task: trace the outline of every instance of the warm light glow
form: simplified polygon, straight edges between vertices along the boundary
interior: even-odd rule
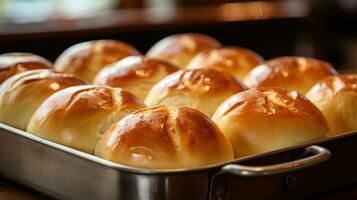
[[[302,1],[290,0],[291,1],[275,2],[253,2],[233,3],[229,3],[221,5],[219,9],[221,17],[226,21],[249,20],[265,19],[282,17],[287,13],[293,17],[303,17],[309,12],[309,8],[307,3]]]
[[[60,88],[60,84],[56,82],[52,82],[54,83],[51,83],[49,87],[54,90],[58,90]]]
[[[224,4],[220,6],[221,16],[222,14],[223,19],[227,20],[228,21],[232,21],[240,19],[264,19],[269,18],[273,16],[277,13],[277,9],[273,4],[266,2],[251,2],[247,3],[234,3]]]

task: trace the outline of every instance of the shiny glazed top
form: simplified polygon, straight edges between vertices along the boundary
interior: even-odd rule
[[[225,93],[228,91],[233,91],[238,92],[247,88],[231,75],[227,73],[211,69],[188,69],[186,70],[181,70],[170,75],[165,78],[156,85],[153,89],[159,92],[167,91],[168,93],[173,92],[188,92],[196,96],[213,96],[218,95],[221,93]]]
[[[137,80],[139,81],[142,79],[150,79],[158,75],[158,72],[163,72],[164,76],[179,70],[174,66],[166,62],[154,59],[147,58],[142,56],[131,56],[126,58],[125,58],[118,62],[110,65],[106,67],[99,73],[94,82],[101,85],[117,86],[118,87],[123,86]],[[163,76],[159,76],[162,78]]]
[[[31,70],[13,76],[6,80],[0,87],[0,121],[4,123],[25,131],[29,120],[40,104],[51,95],[62,89],[73,86],[86,84],[87,83],[72,75],[64,74],[44,69],[37,70]]]
[[[25,71],[37,69],[48,69],[52,68],[52,64],[47,60],[46,59],[36,55],[29,53],[7,53],[5,54],[1,54],[0,57],[0,84],[10,77],[14,75]]]
[[[130,93],[118,88],[114,88],[107,86],[84,85],[68,88],[57,93],[48,98],[37,110],[30,121],[27,131],[31,133],[52,141],[72,147],[89,153],[93,153],[94,147],[101,136],[110,125],[118,121],[128,114],[134,111],[145,107],[142,101]]]
[[[234,149],[235,157],[241,157],[254,155],[294,146],[315,140],[323,138],[330,132],[325,118],[319,109],[305,97],[297,92],[279,88],[254,88],[239,93],[230,97],[219,106],[212,118],[232,144]]]
[[[142,99],[146,98],[147,94],[152,87],[163,78],[168,75],[178,70],[176,67],[166,62],[141,56],[132,56],[125,58],[118,62],[107,66],[99,72],[94,81],[94,84],[104,85],[108,85],[114,87],[119,87],[131,92]]]
[[[225,72],[211,69],[194,69],[190,70],[181,70],[167,76],[155,85],[153,87],[150,91],[145,100],[145,103],[149,106],[167,105],[179,107],[183,106],[193,108],[202,112],[208,116],[211,116],[222,102],[230,96],[246,89],[246,87],[242,84],[233,76]]]
[[[193,33],[187,34],[180,34],[169,36],[159,41],[148,51],[146,55],[152,58],[161,59],[171,63],[181,68],[185,68],[193,57],[199,53],[205,50],[221,46],[221,45],[218,41],[211,37],[206,35]]]
[[[224,71],[229,73],[235,76],[241,80],[243,80],[247,73],[252,69],[263,62],[265,60],[261,56],[254,52],[248,49],[239,47],[221,47],[207,50],[201,53],[194,57],[188,65],[188,69],[203,68],[211,68]]]
[[[99,71],[105,66],[109,64],[113,63],[125,57],[133,55],[141,55],[135,48],[128,44],[120,41],[112,40],[94,40],[96,41],[83,42],[70,47],[61,54],[55,62],[54,66],[57,71],[64,72],[76,75],[86,80],[91,82]]]
[[[296,90],[304,94],[317,82],[323,78],[332,75],[337,75],[337,72],[333,69],[332,65],[326,62],[311,58],[297,57],[280,57],[267,61],[266,63],[259,66],[253,69],[245,78],[244,83],[249,87],[282,87],[291,90]]]
[[[41,108],[37,113],[40,116],[44,115],[45,116],[51,113],[51,115],[56,116],[61,115],[71,117],[75,117],[72,115],[82,115],[87,112],[91,112],[94,110],[108,110],[109,112],[115,110],[119,107],[124,106],[128,106],[132,104],[140,105],[144,107],[143,102],[136,98],[134,95],[119,88],[113,88],[104,86],[84,85],[82,86],[72,87],[62,91],[61,93],[54,96],[45,104]]]
[[[345,74],[347,75],[331,76],[326,78],[315,84],[307,94],[307,96],[322,112],[325,116],[328,122],[331,132],[330,136],[348,133],[350,132],[357,131],[357,74]]]
[[[277,88],[254,88],[239,93],[233,96],[228,99],[218,108],[216,114],[215,112],[216,117],[231,116],[235,118],[247,116],[266,116],[273,115],[281,117],[290,118],[299,118],[308,119],[313,122],[317,124],[326,124],[325,119],[320,110],[311,103],[307,98],[295,91],[290,91],[285,89]]]
[[[347,75],[331,76],[325,78],[320,81],[308,92],[307,96],[314,98],[315,101],[319,101],[326,98],[330,98],[338,94],[343,92],[350,91],[357,92],[357,74],[345,74]]]
[[[178,168],[188,168],[201,166],[226,161],[233,158],[233,152],[230,144],[223,135],[215,124],[207,117],[203,114],[195,110],[188,108],[179,108],[164,106],[143,109],[130,114],[114,125],[107,131],[96,147],[96,155],[101,157],[118,163],[136,167],[161,169]]]
[[[15,96],[20,95],[24,93],[28,94],[30,89],[38,92],[49,93],[47,92],[53,93],[68,87],[78,85],[83,85],[87,83],[85,81],[81,80],[74,76],[69,74],[65,74],[45,69],[40,69],[36,70],[31,70],[17,75],[12,77],[3,83],[0,88],[0,92],[3,96],[8,94],[14,97]]]

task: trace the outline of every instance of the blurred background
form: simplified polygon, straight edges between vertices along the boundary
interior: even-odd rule
[[[41,55],[53,61],[64,49],[76,43],[88,40],[112,38],[125,41],[133,45],[144,53],[157,41],[168,35],[176,33],[195,32],[203,33],[213,36],[226,45],[234,45],[246,47],[254,50],[267,59],[285,55],[294,55],[309,56],[330,61],[338,70],[357,71],[357,0],[273,0],[269,1],[229,0],[0,0],[0,53],[19,51],[24,52],[30,52]]]

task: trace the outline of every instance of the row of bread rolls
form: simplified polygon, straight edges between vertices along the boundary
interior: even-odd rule
[[[299,57],[282,57],[266,61],[255,52],[241,47],[223,47],[213,38],[199,34],[182,34],[168,37],[160,41],[151,48],[146,56],[142,56],[134,47],[120,41],[104,40],[81,43],[66,50],[57,60],[54,65],[54,70],[37,70],[22,72],[27,70],[52,67],[48,61],[37,56],[28,54],[6,54],[0,57],[1,77],[9,78],[0,86],[0,121],[44,138],[126,165],[149,168],[179,168],[196,167],[225,161],[238,157],[252,155],[295,145],[332,135],[357,130],[357,86],[357,75],[338,75],[330,64],[316,59]],[[33,64],[28,68],[26,61],[33,59],[42,64]],[[94,85],[87,85],[81,78]],[[307,93],[310,100],[302,95]]]
[[[78,77],[78,74],[70,75],[46,69],[38,70],[26,69],[29,71],[15,73],[0,86],[0,106],[7,109],[0,109],[0,121],[4,123],[58,143],[89,153],[95,154],[105,158],[125,164],[144,167],[167,168],[195,167],[234,159],[232,147],[229,142],[214,123],[202,113],[189,108],[159,107],[139,111],[131,116],[126,116],[132,112],[146,107],[143,102],[132,94],[117,87],[94,85],[88,85]],[[163,61],[138,56],[127,58],[123,65],[130,67],[123,73],[138,79],[132,86],[132,90],[136,90],[135,85],[142,84],[141,79],[146,80],[148,85],[153,85],[166,75],[179,69],[175,66]],[[102,142],[97,145],[105,131],[105,136],[112,136],[110,127],[117,127],[112,124],[124,118],[133,123],[124,123],[125,134],[118,142],[130,141],[127,145],[120,145],[119,155],[111,142],[104,139],[110,137],[103,137]],[[12,60],[16,68],[23,67],[28,64],[14,56]],[[152,126],[152,141],[148,136],[147,132]],[[125,83],[125,76],[120,82],[118,77],[114,82]],[[144,133],[142,140],[144,147],[140,144],[139,136]],[[151,142],[151,146],[145,147],[146,142]],[[5,63],[1,69],[7,70]],[[133,133],[129,132],[130,128],[134,128]],[[139,116],[139,120],[135,121],[136,116]],[[105,148],[108,143],[110,148]],[[52,68],[50,63],[48,68]],[[169,156],[171,160],[166,160]],[[147,96],[144,92],[143,97]],[[149,163],[146,159],[150,159]]]

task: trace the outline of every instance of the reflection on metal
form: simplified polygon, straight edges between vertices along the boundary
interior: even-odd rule
[[[230,164],[223,167],[219,173],[225,174],[229,174],[237,176],[246,177],[255,177],[271,175],[281,174],[294,171],[312,166],[323,162],[329,159],[331,155],[329,150],[319,146],[313,145],[315,146],[310,146],[305,149],[305,154],[309,155],[307,157],[288,162],[277,164],[265,166],[247,166],[236,164]]]

